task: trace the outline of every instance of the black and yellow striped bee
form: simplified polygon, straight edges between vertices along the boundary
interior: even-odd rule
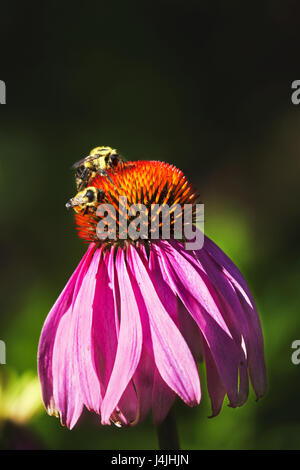
[[[95,177],[97,173],[104,175],[107,175],[106,170],[117,167],[122,160],[120,156],[115,149],[108,147],[103,146],[101,147],[97,147],[92,150],[88,156],[77,162],[71,167],[77,170],[75,175],[77,190],[80,191],[87,187],[90,181]]]
[[[116,168],[123,161],[117,151],[111,147],[101,146],[93,149],[88,156],[75,163],[72,168],[76,169],[75,178],[78,193],[65,204],[68,209],[72,208],[77,212],[87,211],[95,208],[95,203],[100,202],[104,196],[104,192],[89,185],[90,181],[98,174],[105,175],[111,180],[110,176],[107,174],[107,170]]]
[[[100,203],[103,199],[104,195],[104,191],[93,186],[89,186],[82,190],[78,192],[74,197],[69,200],[66,204],[67,209],[73,208],[75,212],[79,213],[83,212],[84,214],[90,210],[96,210],[96,205],[94,204]]]

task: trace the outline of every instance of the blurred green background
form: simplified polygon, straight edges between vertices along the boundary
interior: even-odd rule
[[[100,427],[97,415],[85,414],[71,433],[43,411],[36,375],[36,355],[39,336],[45,317],[86,249],[75,233],[72,214],[66,210],[65,203],[74,193],[74,179],[70,166],[97,145],[111,145],[129,159],[162,159],[180,167],[199,189],[205,206],[205,230],[236,263],[247,279],[257,301],[264,332],[269,385],[267,395],[256,404],[252,391],[247,404],[238,410],[225,406],[218,417],[209,420],[210,405],[205,386],[204,367],[202,371],[203,398],[199,407],[192,410],[180,403],[176,404],[180,437],[183,449],[279,449],[300,448],[300,367],[291,363],[291,343],[300,337],[300,255],[299,232],[300,108],[291,103],[291,82],[300,78],[299,59],[300,5],[297,1],[226,1],[161,0],[156,2],[125,1],[47,2],[28,2],[2,5],[0,23],[1,59],[0,78],[7,84],[7,104],[0,107],[1,266],[0,287],[2,306],[0,316],[0,339],[6,342],[7,365],[0,365],[0,445],[1,449],[24,448],[62,449],[157,449],[157,441],[150,417],[136,428],[122,430],[112,427]]]

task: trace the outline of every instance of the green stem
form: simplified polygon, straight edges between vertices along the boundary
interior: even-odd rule
[[[163,422],[157,426],[157,431],[159,446],[159,450],[180,450],[179,438],[178,437],[176,422],[173,411],[171,410]]]

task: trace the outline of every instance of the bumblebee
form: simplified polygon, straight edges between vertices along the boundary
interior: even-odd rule
[[[77,193],[74,198],[71,198],[66,204],[67,209],[73,208],[75,212],[84,214],[91,210],[95,211],[97,206],[94,204],[99,203],[103,200],[105,192],[100,189],[96,188],[92,186],[88,186],[83,190]]]
[[[98,174],[106,176],[112,182],[111,177],[107,174],[107,170],[116,168],[123,161],[115,149],[110,148],[112,147],[101,146],[93,149],[88,156],[75,163],[72,168],[76,169],[75,177],[76,185],[78,193],[65,204],[68,209],[73,208],[77,213],[81,212],[86,213],[90,210],[95,210],[96,206],[96,203],[101,202],[104,196],[104,192],[89,185],[92,179]]]
[[[97,173],[108,176],[106,170],[113,168],[115,168],[123,161],[119,155],[116,150],[109,147],[101,146],[103,147],[97,147],[92,150],[88,156],[77,162],[71,167],[76,169],[75,179],[76,181],[77,190],[81,191],[88,186],[89,182],[95,177]]]

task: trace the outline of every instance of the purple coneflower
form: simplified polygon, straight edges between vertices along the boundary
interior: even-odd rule
[[[79,235],[89,243],[87,251],[47,317],[40,338],[38,364],[44,402],[48,412],[60,417],[62,424],[72,428],[78,420],[84,407],[100,415],[102,424],[135,425],[145,417],[151,408],[155,424],[164,420],[178,395],[189,406],[200,404],[201,392],[197,362],[204,359],[206,366],[207,384],[214,417],[219,413],[226,395],[232,407],[240,406],[248,399],[249,377],[258,399],[265,393],[266,379],[262,332],[255,304],[246,282],[233,262],[206,236],[202,249],[191,251],[185,249],[184,240],[169,239],[121,240],[117,236],[115,240],[100,241],[95,230],[101,217],[91,212],[76,214]],[[160,162],[143,162],[128,163],[109,173],[110,178],[98,175],[92,180],[91,185],[104,191],[107,202],[119,210],[119,196],[126,196],[129,204],[140,203],[149,207],[153,204],[166,205],[196,203],[196,194],[182,173],[176,167]],[[118,232],[122,229],[117,211]]]

